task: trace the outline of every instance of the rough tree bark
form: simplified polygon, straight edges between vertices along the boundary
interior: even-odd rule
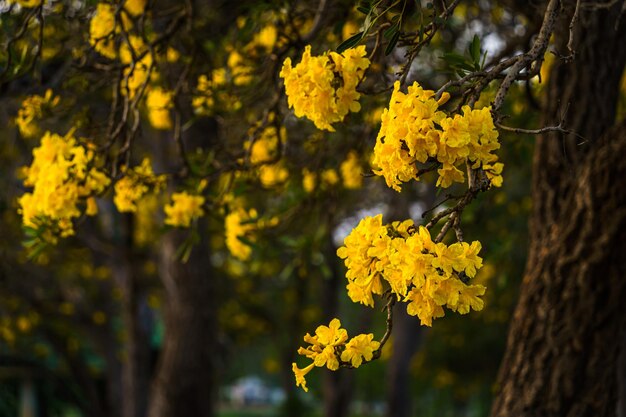
[[[215,295],[216,277],[211,274],[207,233],[200,233],[201,241],[195,245],[187,262],[183,264],[176,256],[176,251],[184,239],[184,232],[172,231],[162,239],[161,260],[161,276],[166,292],[165,323],[166,333],[157,371],[152,388],[148,416],[153,417],[212,417],[215,413],[216,394],[217,390],[215,376],[217,364],[217,301]],[[200,231],[204,230],[201,221]]]
[[[574,40],[575,60],[571,63],[559,62],[552,68],[548,82],[548,94],[543,125],[557,125],[560,111],[569,104],[567,126],[582,137],[552,133],[538,137],[533,164],[533,207],[529,256],[519,299],[508,336],[507,348],[498,379],[498,392],[492,410],[492,417],[615,416],[617,411],[619,379],[616,365],[623,343],[626,318],[626,305],[623,301],[626,291],[626,158],[626,123],[616,123],[616,107],[626,54],[626,19],[620,16],[624,0],[611,3],[612,7],[596,8],[583,1]],[[569,25],[577,1],[566,0],[555,38],[556,50],[565,55],[569,36]]]

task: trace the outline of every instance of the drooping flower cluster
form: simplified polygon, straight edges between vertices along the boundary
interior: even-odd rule
[[[45,112],[57,106],[60,100],[60,96],[54,96],[52,90],[48,88],[43,96],[35,95],[26,97],[22,103],[17,115],[15,122],[22,136],[27,138],[31,138],[39,134],[40,130],[36,120],[43,118]]]
[[[407,313],[418,316],[422,324],[431,326],[433,318],[444,316],[443,306],[462,314],[468,313],[470,309],[479,310],[483,309],[483,301],[479,297],[484,294],[485,288],[480,285],[469,285],[464,282],[475,276],[477,271],[482,265],[482,259],[478,255],[482,245],[477,241],[470,243],[460,242],[449,245],[433,242],[427,229],[421,226],[417,229],[411,220],[382,225],[382,213],[374,217],[365,217],[359,224],[345,239],[344,245],[337,250],[338,257],[343,258],[348,269],[346,276],[348,280],[347,288],[349,297],[355,302],[370,306],[374,305],[373,294],[382,295],[386,286],[403,301],[407,302]]]
[[[308,332],[304,337],[304,341],[310,345],[306,348],[300,347],[297,353],[313,360],[311,364],[300,370],[294,362],[292,367],[296,380],[296,385],[308,391],[305,376],[315,367],[326,367],[331,370],[337,370],[341,363],[357,368],[364,362],[371,361],[375,351],[381,346],[378,341],[373,340],[373,334],[359,334],[348,341],[348,334],[346,329],[341,328],[340,320],[335,318],[326,326],[322,325],[317,328],[313,337]]]
[[[438,108],[450,98],[446,92],[437,102],[434,91],[424,89],[416,83],[409,87],[406,94],[400,91],[400,83],[396,81],[388,109],[384,110],[381,117],[382,123],[374,150],[373,164],[376,168],[373,172],[384,177],[388,186],[400,191],[400,184],[414,179],[418,180],[418,163],[434,163],[438,165],[438,177],[437,185],[447,189],[453,182],[463,182],[465,177],[459,166],[465,162],[473,169],[482,168],[494,186],[500,186],[502,182],[501,174],[503,166],[492,152],[499,149],[498,133],[494,126],[489,107],[474,110],[467,106],[463,106],[463,115],[457,114],[450,118]]]
[[[97,207],[93,196],[102,192],[109,183],[109,178],[98,168],[94,152],[87,146],[80,144],[71,132],[64,137],[46,131],[39,146],[33,150],[34,159],[31,165],[24,169],[25,176],[24,185],[34,188],[31,193],[26,193],[19,199],[19,203],[24,225],[33,228],[37,228],[43,224],[55,226],[62,237],[73,234],[72,219],[80,216],[83,212],[82,205],[86,214],[93,215],[97,213]]]
[[[203,216],[204,212],[203,206],[205,202],[205,198],[200,195],[194,195],[187,192],[181,192],[172,194],[172,203],[165,205],[164,210],[166,215],[165,224],[170,226],[188,228],[191,224],[191,222]]]
[[[290,58],[285,59],[280,75],[284,80],[289,107],[293,107],[296,117],[306,117],[312,121],[316,127],[323,130],[334,131],[332,124],[343,120],[349,111],[356,112],[360,110],[359,100],[360,94],[356,90],[371,62],[366,56],[365,45],[343,51],[342,55],[335,52],[329,52],[319,56],[311,56],[311,46],[306,46],[300,63],[293,67]]]
[[[156,192],[163,188],[165,184],[165,175],[155,175],[150,162],[150,158],[144,158],[141,164],[131,169],[124,169],[124,176],[115,184],[114,191],[115,189],[114,203],[120,212],[137,212],[137,202],[151,191]]]

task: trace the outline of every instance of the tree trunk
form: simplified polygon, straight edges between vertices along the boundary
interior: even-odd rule
[[[217,325],[216,321],[217,309],[215,293],[216,285],[216,277],[211,275],[207,233],[200,227],[201,242],[195,245],[187,262],[183,264],[175,255],[187,232],[172,231],[162,239],[161,262],[161,275],[166,293],[165,325],[166,331],[156,377],[154,381],[148,415],[152,417],[212,417],[215,413],[216,396],[217,390],[215,377],[217,361]]]
[[[137,263],[133,239],[134,222],[132,214],[124,214],[120,216],[121,223],[120,227],[121,231],[118,246],[118,258],[112,260],[112,269],[116,283],[122,294],[122,309],[121,313],[125,334],[123,345],[124,351],[121,376],[122,394],[121,417],[141,417],[145,415],[147,401],[149,373],[149,354],[148,335],[140,320],[138,303],[139,297]]]
[[[624,1],[618,1],[610,8],[596,9],[582,6],[574,43],[576,57],[572,64],[560,62],[552,68],[548,82],[548,94],[543,125],[556,125],[562,109],[569,105],[567,127],[581,136],[552,133],[538,137],[533,166],[533,207],[529,256],[519,299],[508,336],[507,348],[498,379],[498,392],[492,410],[492,416],[560,416],[616,416],[620,375],[616,370],[626,321],[625,286],[626,260],[626,123],[614,127],[619,85],[626,57],[626,18],[619,19]],[[555,38],[556,50],[566,55],[570,21],[576,1],[566,0]]]

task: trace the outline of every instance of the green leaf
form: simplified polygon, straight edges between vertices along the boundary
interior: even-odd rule
[[[395,33],[390,40],[385,50],[385,55],[389,55],[393,50],[399,38],[400,34],[399,30],[398,32]]]
[[[237,239],[248,246],[252,247],[250,248],[255,248],[256,246],[256,244],[252,241],[244,236],[239,236],[238,234]]]
[[[371,10],[369,6],[358,6],[356,10],[366,15],[368,15],[369,14]]]
[[[398,31],[398,26],[396,25],[392,25],[392,26],[385,30],[383,34],[384,38],[387,39],[392,38]]]
[[[452,70],[462,70],[471,72],[475,70],[474,64],[470,62],[467,57],[454,53],[447,53],[440,57],[440,58],[444,60]]]
[[[362,38],[364,34],[363,30],[347,39],[339,45],[336,49],[337,53],[341,53],[344,51],[357,45]]]
[[[469,49],[470,56],[471,56],[475,66],[479,67],[480,65],[481,53],[481,43],[479,38],[478,35],[474,35],[473,39],[470,44],[468,49]]]

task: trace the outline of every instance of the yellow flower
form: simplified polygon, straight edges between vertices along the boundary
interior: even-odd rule
[[[373,334],[360,334],[360,335],[353,337],[346,345],[344,350],[341,355],[341,360],[344,362],[350,362],[353,367],[358,367],[362,364],[363,360],[367,361],[371,361],[373,357],[373,352],[379,348],[380,344],[379,342],[373,340]]]
[[[308,193],[310,193],[314,191],[316,184],[317,179],[316,174],[315,172],[312,172],[305,168],[304,168],[302,172],[303,178],[303,189]]]
[[[15,120],[17,126],[22,136],[28,138],[34,137],[39,134],[40,130],[36,122],[44,116],[44,112],[49,111],[58,105],[60,98],[59,96],[53,96],[52,89],[47,89],[44,96],[34,95],[26,97],[22,103]]]
[[[362,169],[357,154],[352,150],[348,155],[347,159],[341,164],[340,169],[343,180],[344,187],[348,189],[356,189],[361,188],[363,182]]]
[[[296,380],[296,386],[301,386],[304,391],[308,393],[308,389],[306,385],[306,381],[305,376],[313,369],[314,365],[313,363],[303,369],[299,369],[296,364],[297,363],[292,363],[292,370],[294,373]]]
[[[264,187],[269,188],[282,184],[288,179],[289,175],[288,170],[280,163],[270,165],[263,165],[259,167],[259,178],[261,183]]]
[[[115,8],[113,5],[105,3],[98,3],[95,12],[90,21],[89,38],[90,43],[98,53],[110,59],[116,59],[116,54],[114,39],[113,39],[116,27],[115,14]]]
[[[337,184],[339,180],[339,178],[335,170],[331,168],[322,171],[320,176],[323,183],[331,186]]]
[[[331,320],[328,326],[321,325],[317,328],[315,332],[318,343],[327,346],[338,346],[342,344],[347,340],[348,336],[346,330],[341,328],[341,323],[339,319],[335,318]]]
[[[25,176],[24,185],[34,188],[31,193],[25,193],[19,200],[20,209],[24,225],[31,227],[38,227],[42,218],[55,224],[58,229],[59,234],[63,237],[73,234],[72,219],[81,215],[79,204],[84,206],[91,214],[95,210],[92,202],[88,201],[89,197],[103,192],[109,182],[109,178],[97,168],[97,161],[93,152],[78,143],[71,132],[64,137],[46,131],[41,141],[41,145],[33,150],[33,163],[24,170]]]
[[[227,60],[227,65],[230,70],[234,84],[238,86],[245,85],[249,84],[252,80],[252,75],[253,68],[244,62],[244,57],[240,53],[235,50],[231,51]]]
[[[271,51],[275,44],[277,40],[278,34],[276,26],[272,24],[268,24],[262,28],[259,32],[255,34],[251,43],[253,46],[257,46],[262,48],[267,51]]]
[[[425,90],[416,83],[409,87],[406,94],[399,91],[400,83],[396,81],[388,109],[383,110],[381,128],[378,135],[372,162],[375,174],[383,176],[388,186],[400,192],[401,183],[418,179],[418,163],[431,163],[435,162],[439,163],[437,186],[447,188],[455,182],[463,182],[465,178],[463,171],[458,168],[461,164],[467,164],[471,169],[483,168],[494,187],[501,183],[500,166],[496,166],[497,157],[493,152],[500,147],[489,107],[474,110],[467,106],[463,106],[463,115],[457,114],[450,118],[437,109],[450,98],[445,92],[440,99],[435,101],[435,91]]]
[[[349,112],[356,112],[360,110],[360,105],[358,101],[360,94],[355,90],[363,78],[365,71],[370,66],[370,61],[366,57],[365,45],[344,51],[341,55],[331,51],[321,56],[311,56],[311,46],[306,46],[300,63],[293,67],[290,58],[285,59],[280,75],[284,80],[289,107],[294,109],[296,117],[306,117],[312,121],[318,129],[334,131],[332,124],[343,120]]]
[[[128,37],[128,41],[124,41],[120,47],[119,54],[121,62],[127,66],[124,69],[124,82],[122,86],[122,94],[128,94],[130,98],[133,98],[138,90],[146,84],[153,64],[153,58],[151,53],[145,43],[142,37],[132,35]],[[137,62],[133,61],[137,58]]]
[[[145,9],[147,2],[147,0],[126,0],[124,4],[124,9],[133,16],[137,16],[143,13]]]
[[[381,118],[382,122],[375,147],[372,163],[376,168],[373,173],[383,176],[388,186],[400,192],[400,184],[417,178],[417,162],[425,163],[430,157],[436,156],[439,139],[439,133],[435,128],[445,117],[444,113],[438,110],[439,103],[434,99],[435,91],[425,90],[415,82],[408,90],[407,94],[400,92],[400,83],[396,81],[390,101],[389,108],[384,110]]]
[[[192,195],[186,192],[181,192],[172,194],[172,203],[165,206],[164,209],[166,215],[165,224],[177,227],[189,227],[192,221],[204,216],[204,211],[202,207],[205,202],[205,197],[197,195]]]
[[[245,261],[250,258],[252,248],[241,239],[246,239],[253,242],[256,238],[250,233],[257,229],[257,225],[253,222],[257,217],[257,213],[255,209],[247,210],[240,208],[228,214],[225,219],[225,229],[226,245],[231,254],[238,259]]]
[[[169,111],[173,106],[173,92],[164,90],[159,87],[150,90],[147,95],[146,102],[146,106],[148,110],[148,117],[151,125],[156,129],[167,130],[172,128],[172,122]]]
[[[355,302],[373,306],[373,294],[382,294],[385,286],[400,299],[408,302],[407,309],[409,314],[418,316],[423,324],[430,326],[433,318],[444,316],[443,305],[454,311],[468,312],[470,307],[476,310],[482,309],[482,300],[478,297],[484,294],[484,287],[468,286],[460,279],[472,278],[482,266],[482,259],[477,255],[481,248],[480,242],[460,242],[449,245],[433,242],[428,230],[422,226],[416,228],[412,221],[397,222],[387,225],[382,225],[382,215],[364,218],[344,240],[344,246],[337,250],[337,255],[344,260],[348,270],[346,274],[348,295]]]
[[[165,175],[156,176],[153,172],[149,158],[144,158],[141,165],[129,170],[124,170],[124,175],[115,185],[115,190],[114,203],[120,212],[137,212],[137,202],[145,196],[150,190],[157,191],[163,187],[165,182]]]

